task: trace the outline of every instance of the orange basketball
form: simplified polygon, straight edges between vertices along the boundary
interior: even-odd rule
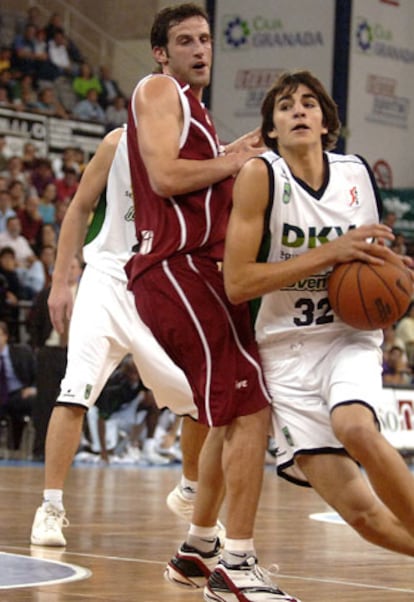
[[[328,295],[331,306],[334,311],[344,322],[353,327],[364,330],[382,329],[391,325],[401,318],[407,310],[413,295],[413,285],[410,274],[410,270],[405,266],[400,258],[396,258],[381,265],[375,265],[359,261],[354,261],[336,265],[331,274],[328,281]]]

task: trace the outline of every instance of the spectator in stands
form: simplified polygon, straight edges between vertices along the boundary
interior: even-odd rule
[[[56,12],[51,15],[49,20],[45,27],[46,35],[48,41],[54,37],[54,33],[58,30],[63,31],[67,40],[67,48],[71,61],[77,65],[78,65],[84,61],[82,54],[79,49],[65,31],[63,21],[62,15]]]
[[[12,99],[16,106],[16,109],[21,110],[19,105],[31,105],[36,102],[37,102],[38,98],[37,91],[34,86],[33,77],[31,74],[24,74],[20,79],[16,79],[13,84],[11,89]]]
[[[108,131],[117,127],[121,126],[127,122],[128,118],[128,110],[126,104],[126,99],[121,95],[115,97],[113,103],[108,106],[105,111],[106,123],[107,129]]]
[[[53,77],[49,79],[56,79],[57,77],[64,76],[72,78],[77,72],[78,68],[71,58],[70,53],[68,48],[69,42],[67,37],[62,29],[55,29],[53,36],[48,42],[48,55],[51,62],[54,67]]]
[[[78,174],[80,174],[80,167],[78,163],[77,158],[76,150],[73,146],[69,146],[64,148],[62,154],[54,159],[52,163],[53,170],[57,178],[62,178],[64,174],[62,170],[66,167],[70,167],[75,168]]]
[[[0,72],[11,69],[11,64],[12,52],[10,47],[6,46],[2,46],[1,48],[0,46]]]
[[[82,174],[86,166],[87,162],[85,156],[85,151],[79,146],[78,146],[74,148],[75,154],[75,159],[80,176]]]
[[[59,237],[61,226],[69,204],[68,202],[58,200],[55,207],[55,219],[54,226],[57,238],[58,237]]]
[[[392,211],[387,211],[384,216],[382,222],[390,227],[395,234],[395,228],[397,219],[397,215],[396,212]],[[392,243],[391,241],[385,239],[384,244],[387,246],[391,247]]]
[[[74,106],[73,111],[73,116],[78,119],[88,121],[98,122],[101,123],[105,123],[105,113],[103,109],[99,104],[98,99],[98,92],[94,89],[88,90],[85,100],[81,100]]]
[[[404,350],[399,345],[394,345],[384,357],[383,366],[383,383],[392,386],[399,385],[397,386],[407,385],[412,383],[412,371],[409,366]]]
[[[15,80],[11,70],[8,69],[4,69],[4,70],[0,72],[0,84],[8,89],[10,98],[13,99],[13,89],[15,85]]]
[[[25,27],[23,35],[16,35],[13,41],[12,50],[12,67],[19,75],[28,74],[32,75],[37,80],[50,79],[52,64],[44,45],[40,44],[37,35],[37,30],[34,25],[29,24]]]
[[[10,192],[6,189],[0,191],[0,232],[4,232],[6,229],[6,224],[8,218],[16,215],[15,211],[11,208],[12,202]]]
[[[33,407],[36,402],[36,365],[34,352],[29,345],[23,344],[9,343],[9,330],[6,322],[0,322],[0,354],[5,367],[6,383],[6,393],[5,398],[0,405],[0,411],[2,415],[7,415],[11,417],[13,435],[12,448],[16,450],[20,446],[24,423],[24,417],[32,414]]]
[[[28,241],[21,233],[22,229],[19,217],[16,215],[8,218],[6,224],[6,229],[4,232],[0,232],[0,249],[7,246],[11,247],[15,252],[17,263],[17,267],[21,269],[25,269],[31,266],[37,259]]]
[[[99,75],[99,80],[101,85],[102,91],[99,97],[100,104],[105,110],[110,104],[114,103],[115,99],[119,96],[124,96],[116,80],[111,77],[110,68],[106,65],[100,66]]]
[[[401,255],[407,255],[407,247],[404,234],[400,232],[394,232],[395,236],[395,238],[391,245],[391,249],[396,253],[400,254]]]
[[[400,347],[405,354],[405,345],[401,338],[396,335],[396,324],[394,324],[384,329],[383,330],[383,342],[381,347],[383,352],[384,356],[390,351],[392,347],[396,346]]]
[[[42,15],[39,9],[36,5],[28,7],[26,17],[23,28],[28,25],[32,25],[37,29],[35,30],[43,29],[43,20]]]
[[[17,270],[17,263],[14,250],[10,247],[3,247],[0,251],[0,319],[6,321],[9,326],[10,334],[13,340],[18,340],[19,302],[24,296]]]
[[[7,168],[1,173],[4,175],[12,182],[17,181],[21,183],[26,193],[29,189],[30,185],[30,181],[29,176],[25,171],[23,161],[21,156],[17,155],[12,155],[7,162]]]
[[[0,191],[4,190],[8,190],[8,180],[5,176],[0,174]]]
[[[23,90],[21,93],[21,97],[15,99],[13,102],[15,110],[22,112],[33,112],[37,103],[37,92],[35,92],[33,97],[33,93],[28,90]],[[32,99],[35,98],[35,100]]]
[[[36,27],[32,24],[26,24],[23,34],[17,34],[14,38],[12,45],[12,69],[16,70],[19,75],[28,74],[35,75],[37,68],[37,58],[35,50],[36,32]]]
[[[31,185],[40,197],[43,195],[46,186],[54,182],[55,178],[54,173],[52,167],[51,161],[47,158],[41,157],[35,162],[35,166],[30,175]]]
[[[11,207],[16,213],[19,208],[23,207],[25,203],[27,195],[26,190],[23,184],[20,180],[11,180],[9,184],[8,188],[11,198]]]
[[[37,113],[44,115],[68,119],[69,115],[66,110],[56,97],[55,92],[53,87],[49,86],[43,88],[38,95],[38,100],[33,106],[32,110]]]
[[[7,87],[3,86],[5,85],[0,85],[0,108],[9,109],[15,109],[15,107],[13,103],[9,97],[9,93]]]
[[[38,150],[34,143],[30,141],[28,141],[23,145],[23,149],[21,157],[23,162],[24,170],[31,174],[37,165],[39,160],[38,155]]]
[[[35,45],[35,54],[38,60],[42,61],[49,62],[48,47],[46,37],[45,30],[41,28],[36,29],[34,47]]]
[[[17,215],[19,217],[21,225],[21,233],[26,239],[34,252],[41,228],[43,223],[39,209],[39,197],[34,194],[30,194],[27,198],[24,207],[18,210]]]
[[[97,92],[97,101],[102,91],[102,87],[99,78],[93,74],[91,67],[88,62],[83,62],[80,66],[79,74],[73,79],[73,88],[79,100],[82,100],[88,97],[88,91],[92,89]]]
[[[39,211],[43,221],[43,224],[53,224],[55,220],[55,204],[57,200],[57,195],[56,184],[53,182],[49,182],[44,188],[43,193],[40,198]]]
[[[150,464],[157,465],[166,465],[170,463],[169,459],[162,456],[157,452],[154,436],[160,414],[153,395],[142,383],[138,372],[131,356],[127,355],[123,360],[117,370],[113,373],[96,401],[96,406],[99,411],[99,429],[102,460],[109,461],[105,443],[105,421],[116,416],[121,422],[123,430],[127,430],[129,437],[129,443],[127,447],[125,460],[138,461],[141,456],[139,449],[139,434],[142,429],[137,415],[142,411],[145,415],[146,437],[143,444],[143,453],[142,458]]]
[[[44,276],[44,281],[42,289],[50,288],[52,279],[52,276],[56,259],[56,245],[44,245],[40,250],[38,254],[41,263],[43,268]]]
[[[0,173],[6,171],[7,169],[7,164],[9,159],[12,155],[13,154],[11,150],[8,145],[6,137],[4,134],[0,133]]]
[[[75,193],[78,187],[79,181],[78,174],[75,168],[71,167],[65,167],[63,170],[64,174],[63,177],[55,180],[56,190],[57,196],[57,200],[67,203],[71,200]]]
[[[64,27],[62,15],[57,12],[53,12],[50,16],[45,26],[46,37],[48,41],[52,39],[56,30],[60,30],[64,31]]]
[[[55,227],[55,223],[43,223],[38,238],[36,245],[36,255],[40,257],[41,250],[45,247],[51,247],[57,250],[57,235]]]
[[[414,366],[414,301],[411,302],[407,311],[403,318],[397,323],[395,333],[398,338],[404,343],[409,365],[413,370]]]

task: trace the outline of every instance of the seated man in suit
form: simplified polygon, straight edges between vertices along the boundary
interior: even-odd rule
[[[12,427],[12,440],[9,444],[12,449],[18,449],[20,445],[24,423],[24,417],[32,414],[32,410],[35,403],[37,390],[35,386],[36,376],[36,365],[34,352],[28,344],[8,343],[9,335],[7,322],[0,321],[0,416],[10,416]]]

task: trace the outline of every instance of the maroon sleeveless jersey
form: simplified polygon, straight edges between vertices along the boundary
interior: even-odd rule
[[[128,121],[128,150],[135,209],[135,221],[138,244],[138,251],[128,263],[127,268],[130,284],[143,272],[164,260],[180,254],[192,254],[209,257],[215,260],[222,260],[225,234],[231,207],[231,199],[233,178],[229,177],[211,186],[192,192],[168,198],[161,197],[152,190],[139,150],[136,132],[136,119],[133,108],[133,94]],[[176,85],[183,110],[183,125],[179,156],[184,159],[203,160],[215,158],[219,152],[218,138],[208,112],[191,91],[188,84],[182,84],[171,78]],[[143,81],[142,79],[134,93]]]

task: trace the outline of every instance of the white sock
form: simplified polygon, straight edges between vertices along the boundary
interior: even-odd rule
[[[226,538],[224,539],[223,560],[231,565],[238,565],[243,563],[245,559],[251,556],[256,556],[255,551],[253,539],[247,539],[239,540]]]
[[[59,489],[45,489],[43,492],[43,504],[44,506],[49,503],[56,507],[59,510],[64,510],[63,501],[63,490]]]
[[[180,481],[180,489],[182,494],[184,498],[190,501],[194,501],[196,494],[198,482],[187,479],[183,474]]]
[[[216,545],[217,537],[216,526],[212,527],[203,527],[197,526],[192,523],[190,525],[189,532],[187,536],[186,541],[189,545],[204,553],[208,553],[213,551]]]

